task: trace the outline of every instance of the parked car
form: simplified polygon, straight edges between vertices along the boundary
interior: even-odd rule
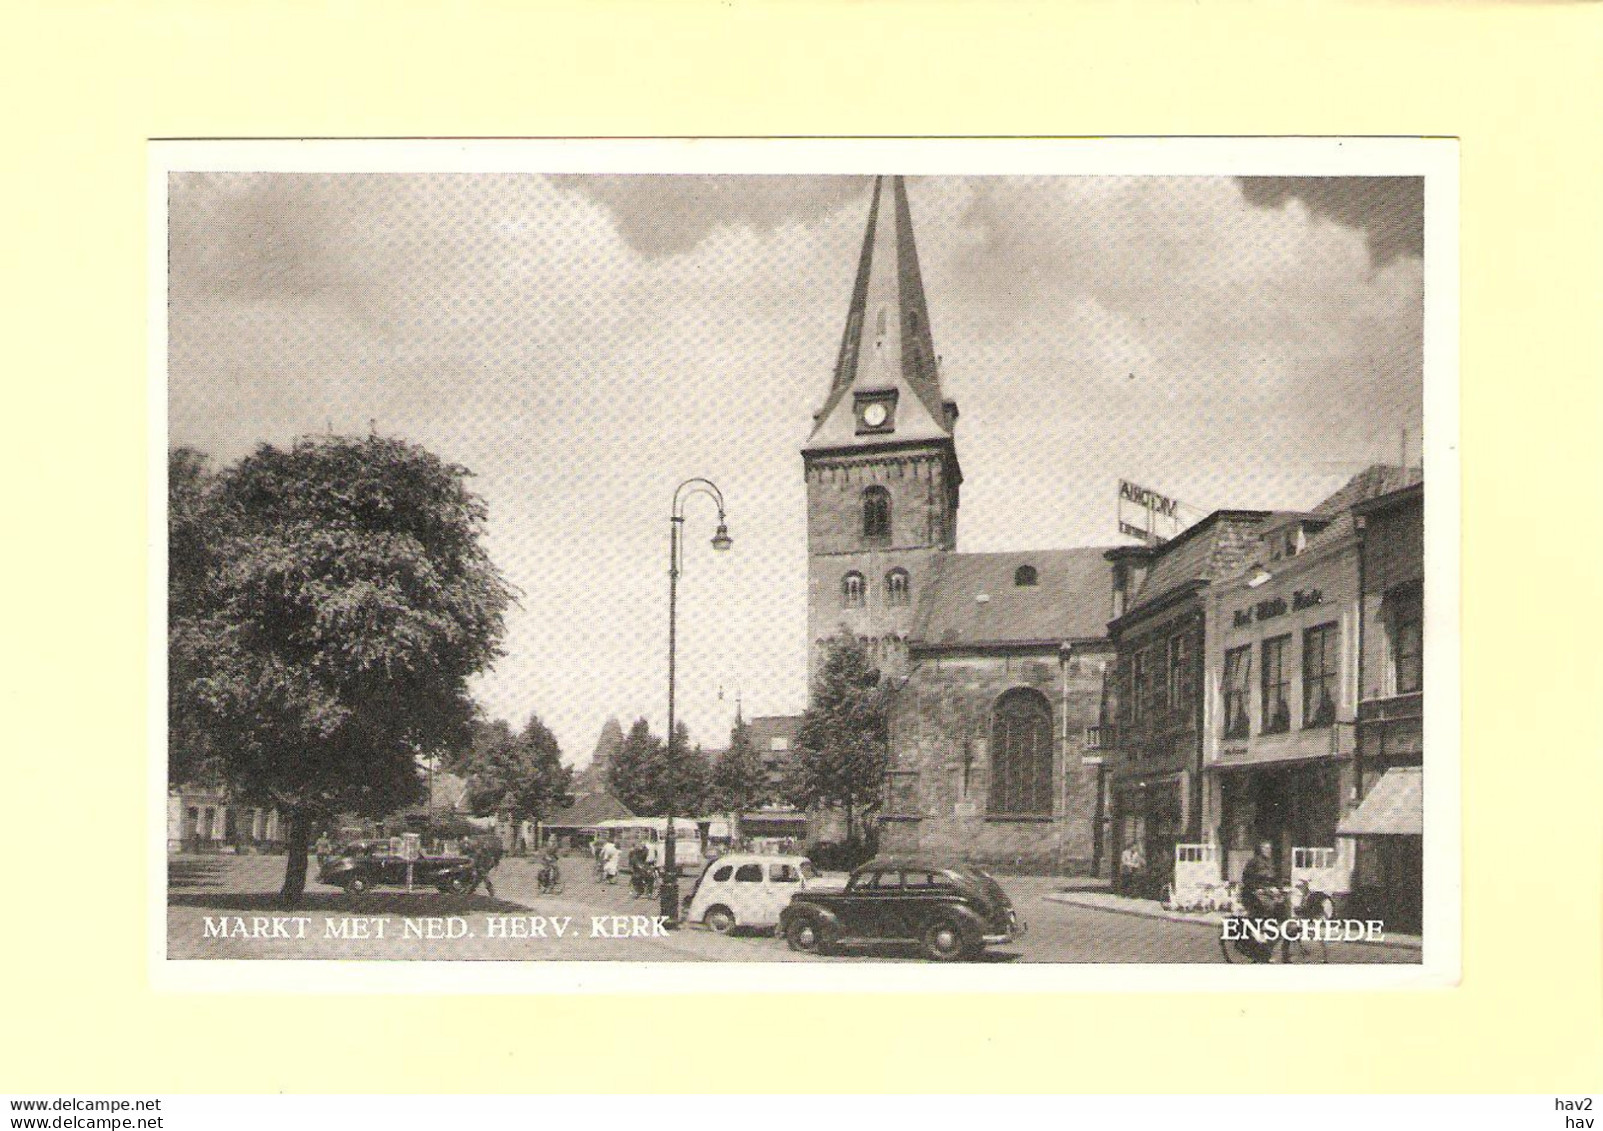
[[[461,855],[419,856],[410,861],[392,849],[388,841],[369,841],[346,845],[322,862],[318,878],[320,882],[343,888],[349,894],[358,895],[376,886],[407,886],[410,863],[412,887],[434,887],[443,893],[466,895],[476,889],[482,878],[473,860]]]
[[[689,921],[702,923],[717,933],[726,934],[738,927],[772,929],[778,924],[781,913],[796,892],[842,886],[840,880],[830,881],[815,869],[806,856],[729,853],[718,858],[702,871],[685,902],[685,916]]]
[[[779,928],[793,950],[828,954],[844,943],[871,941],[906,941],[918,943],[929,958],[942,962],[977,956],[986,945],[1003,945],[1023,936],[1026,929],[999,883],[987,873],[971,866],[930,859],[879,857],[853,871],[842,891],[798,891],[781,914]]]

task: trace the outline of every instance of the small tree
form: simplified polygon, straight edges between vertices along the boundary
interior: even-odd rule
[[[646,719],[640,717],[633,724],[609,763],[607,783],[616,797],[630,810],[639,815],[651,815],[661,812],[656,806],[664,755],[662,739],[651,733]]]
[[[532,715],[522,731],[514,737],[505,723],[484,732],[485,741],[475,744],[463,769],[468,779],[467,801],[475,814],[482,816],[507,810],[515,821],[543,821],[556,809],[573,805],[571,788],[572,768],[562,764],[558,740],[536,715]]]
[[[729,747],[714,762],[711,773],[711,793],[713,804],[719,809],[738,814],[759,807],[768,800],[769,784],[766,768],[751,742],[749,725],[738,719],[731,732]]]
[[[800,726],[794,755],[790,760],[784,784],[788,802],[804,810],[822,804],[841,805],[846,815],[848,840],[855,839],[855,816],[859,805],[877,799],[883,781],[888,755],[888,697],[878,669],[871,664],[866,649],[844,630],[831,639]]]

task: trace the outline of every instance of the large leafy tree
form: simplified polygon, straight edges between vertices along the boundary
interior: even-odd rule
[[[692,746],[688,729],[682,720],[676,724],[672,754],[660,737],[652,734],[644,718],[635,721],[610,763],[608,783],[615,795],[633,812],[646,816],[664,816],[671,807],[676,816],[691,816],[700,813],[709,802],[711,772],[709,761],[700,746]]]
[[[711,769],[711,796],[713,805],[718,809],[739,814],[759,807],[768,801],[769,783],[766,770],[759,754],[752,744],[749,725],[738,718],[731,732],[729,747],[716,758]]]
[[[845,811],[848,839],[855,839],[855,818],[860,808],[878,799],[887,763],[888,741],[888,693],[864,646],[844,631],[830,640],[797,735],[796,747],[788,766],[784,785],[787,801],[804,810],[821,805],[838,805]]]
[[[422,798],[418,753],[459,746],[474,712],[466,681],[495,659],[512,593],[484,551],[485,505],[464,485],[469,473],[404,440],[375,436],[302,438],[287,449],[265,444],[211,480],[190,454],[175,453],[170,554],[181,558],[183,592],[174,594],[170,615],[170,724],[188,748],[172,767],[182,774],[202,751],[241,796],[278,805],[288,818],[288,852],[282,897],[295,904],[304,892],[308,842],[315,819],[337,810],[379,816]]]
[[[468,781],[468,804],[480,816],[508,810],[514,820],[542,821],[557,809],[572,805],[572,769],[561,762],[561,750],[555,736],[535,714],[516,736],[505,723],[479,728],[478,738],[461,768]]]

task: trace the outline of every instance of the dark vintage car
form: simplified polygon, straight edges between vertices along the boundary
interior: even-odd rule
[[[796,893],[781,914],[779,929],[794,951],[828,953],[840,945],[857,941],[908,941],[918,943],[929,958],[943,962],[976,956],[985,946],[1006,944],[1022,936],[1025,930],[1005,892],[991,875],[970,866],[929,859],[884,857],[871,860],[854,871],[843,890],[809,890]]]
[[[320,882],[340,887],[355,896],[377,886],[407,886],[409,863],[411,867],[411,884],[415,887],[434,887],[443,893],[468,894],[476,889],[482,878],[473,860],[467,857],[450,855],[438,856],[421,855],[410,861],[393,851],[386,840],[348,844],[322,861],[318,878]]]

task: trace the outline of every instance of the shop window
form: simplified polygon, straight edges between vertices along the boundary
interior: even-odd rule
[[[1335,721],[1337,684],[1339,636],[1336,623],[1329,623],[1306,630],[1303,635],[1302,672],[1303,689],[1302,709],[1303,727],[1308,728],[1329,726]]]
[[[891,534],[891,501],[889,493],[883,486],[870,486],[862,492],[862,528],[864,540],[879,541],[888,541]]]
[[[988,809],[995,816],[1050,816],[1052,811],[1053,742],[1051,707],[1038,691],[1020,688],[1005,693],[997,702],[992,723],[992,764]]]
[[[909,575],[906,570],[898,568],[892,570],[886,575],[885,582],[886,601],[889,606],[905,606],[909,604],[910,594],[910,582]]]
[[[1239,739],[1248,737],[1250,733],[1248,698],[1250,685],[1251,645],[1245,645],[1226,652],[1224,660],[1223,686],[1224,734],[1225,739]]]
[[[1261,701],[1261,732],[1267,734],[1288,731],[1290,726],[1289,695],[1289,681],[1285,664],[1285,651],[1290,639],[1289,635],[1265,640],[1262,645]]]
[[[1416,584],[1390,593],[1387,597],[1388,624],[1394,692],[1399,695],[1422,691],[1422,588]]]
[[[843,607],[850,608],[861,608],[864,604],[865,585],[862,574],[852,571],[844,575],[841,585],[841,598]]]

